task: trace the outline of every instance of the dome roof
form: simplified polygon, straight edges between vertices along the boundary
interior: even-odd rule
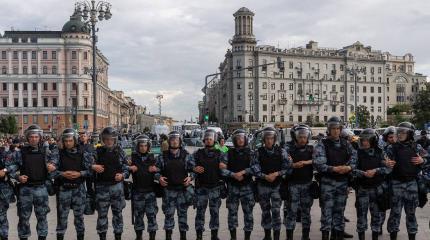
[[[240,8],[237,12],[252,12],[248,9],[249,8],[244,7]]]
[[[237,12],[236,10],[236,13],[234,15],[234,16],[239,15],[254,15],[254,13],[247,8],[245,7],[240,8]]]
[[[75,14],[71,16],[69,21],[65,23],[62,29],[62,32],[65,33],[90,33],[90,30],[86,23],[81,20],[81,17],[76,14]]]

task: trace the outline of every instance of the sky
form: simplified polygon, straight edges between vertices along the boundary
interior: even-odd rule
[[[141,105],[146,106],[150,113],[158,115],[158,102],[155,98],[157,94],[163,94],[162,114],[170,116],[177,120],[189,120],[198,116],[197,104],[203,95],[202,90],[205,75],[216,72],[229,46],[228,41],[234,34],[234,17],[231,15],[241,7],[246,7],[255,13],[254,22],[254,32],[259,45],[271,45],[286,48],[304,46],[310,39],[319,42],[319,47],[341,48],[358,41],[377,50],[388,51],[395,55],[413,54],[416,62],[416,71],[430,76],[430,49],[428,44],[430,37],[430,0],[359,0],[166,0],[111,0],[113,17],[108,21],[98,22],[99,34],[98,47],[109,60],[109,85],[111,89],[123,91]],[[75,0],[0,0],[0,33],[13,28],[17,30],[60,30],[73,12]]]

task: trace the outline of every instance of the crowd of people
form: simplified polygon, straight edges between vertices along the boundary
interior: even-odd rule
[[[112,210],[112,224],[115,240],[121,240],[124,227],[122,212],[127,200],[131,200],[132,217],[137,240],[142,240],[146,228],[150,240],[155,240],[158,227],[156,218],[159,208],[156,198],[162,198],[161,209],[164,215],[165,240],[171,240],[175,226],[174,215],[177,211],[180,240],[187,240],[189,206],[194,206],[196,210],[194,228],[197,240],[202,240],[206,218],[205,211],[209,208],[210,240],[217,240],[220,223],[219,209],[224,198],[228,209],[227,225],[232,240],[237,238],[239,204],[242,210],[244,221],[243,231],[245,240],[250,240],[254,229],[254,208],[257,202],[261,208],[261,226],[264,230],[264,240],[280,240],[281,226],[285,226],[287,240],[293,239],[297,218],[302,222],[301,240],[309,240],[312,218],[310,213],[315,199],[319,199],[322,240],[342,240],[345,236],[345,208],[350,188],[354,188],[356,199],[355,203],[357,219],[356,228],[358,239],[364,240],[370,222],[372,240],[378,239],[382,232],[382,227],[387,218],[387,229],[391,240],[397,239],[402,211],[406,213],[406,226],[409,240],[414,240],[418,229],[415,213],[418,206],[426,205],[426,195],[430,188],[430,163],[427,151],[430,144],[426,137],[414,142],[415,126],[408,122],[401,123],[396,127],[388,127],[383,134],[383,145],[374,129],[364,129],[354,144],[348,136],[344,137],[342,122],[338,117],[331,117],[327,123],[327,136],[321,137],[315,145],[310,142],[312,136],[311,127],[299,123],[291,129],[291,141],[282,146],[277,143],[277,130],[269,126],[262,130],[262,146],[257,149],[249,149],[247,131],[238,129],[232,133],[233,147],[229,149],[223,145],[224,138],[212,130],[205,130],[203,137],[204,147],[191,154],[182,147],[182,134],[173,130],[162,141],[162,153],[156,157],[151,152],[152,137],[142,134],[135,138],[135,148],[131,156],[127,156],[119,143],[119,134],[114,128],[106,127],[100,134],[102,144],[94,148],[86,131],[77,133],[74,129],[64,129],[57,145],[54,139],[45,139],[41,128],[34,124],[26,130],[24,139],[4,138],[2,142],[0,169],[0,240],[8,239],[8,228],[7,211],[10,204],[16,201],[18,213],[18,238],[24,240],[31,237],[29,220],[33,209],[37,220],[36,230],[39,240],[44,240],[48,234],[49,195],[56,195],[57,218],[56,235],[58,240],[63,240],[68,225],[67,221],[69,212],[73,211],[77,240],[83,240],[85,234],[84,215],[97,214],[96,230],[101,240],[105,240],[108,229],[108,209]],[[282,222],[281,209],[283,204],[284,216]],[[148,219],[145,227],[144,215]]]

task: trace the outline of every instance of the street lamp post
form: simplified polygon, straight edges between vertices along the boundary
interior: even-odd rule
[[[354,78],[354,95],[355,93],[354,99],[354,103],[355,121],[355,125],[356,129],[358,125],[357,106],[357,89],[358,89],[357,85],[358,75],[359,73],[363,73],[365,72],[365,68],[356,66],[354,67],[348,67],[347,65],[346,70],[346,72],[351,74]],[[347,89],[344,90],[347,91]],[[345,110],[346,112],[346,109]]]
[[[93,95],[93,132],[96,133],[97,129],[97,73],[98,71],[96,67],[96,46],[97,38],[96,33],[98,29],[96,31],[96,22],[104,20],[108,20],[112,17],[112,13],[110,12],[111,4],[105,1],[100,1],[96,3],[96,0],[91,0],[91,2],[84,0],[75,4],[75,10],[76,14],[82,16],[87,25],[91,26],[92,48],[92,71]]]

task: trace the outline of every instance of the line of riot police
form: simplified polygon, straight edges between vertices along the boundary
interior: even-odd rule
[[[211,240],[218,240],[220,202],[225,198],[228,211],[228,227],[232,240],[237,238],[239,204],[242,208],[244,220],[244,240],[250,240],[254,225],[253,209],[257,201],[262,209],[261,225],[264,230],[264,240],[280,240],[281,224],[285,225],[287,240],[292,240],[298,215],[302,225],[301,240],[309,240],[311,224],[311,209],[315,199],[319,199],[321,211],[321,240],[345,238],[345,222],[344,213],[350,187],[355,189],[358,239],[364,240],[368,224],[367,216],[370,211],[370,225],[373,240],[381,236],[387,210],[391,209],[388,219],[387,229],[392,240],[397,239],[402,209],[406,212],[406,223],[409,239],[414,240],[418,229],[415,214],[416,208],[425,204],[430,178],[427,150],[414,141],[415,126],[407,122],[386,129],[383,135],[384,147],[378,144],[378,134],[372,129],[363,129],[357,144],[352,144],[350,139],[342,137],[343,126],[339,118],[333,117],[327,121],[327,135],[314,146],[310,143],[311,129],[304,124],[295,125],[291,130],[292,141],[281,147],[276,141],[278,132],[272,127],[264,128],[262,134],[262,146],[254,151],[248,147],[247,133],[239,128],[232,135],[234,147],[223,153],[215,146],[218,136],[213,130],[207,130],[203,135],[204,147],[191,154],[183,148],[181,134],[174,131],[168,135],[168,149],[156,157],[151,152],[151,140],[146,134],[136,137],[136,148],[129,159],[118,143],[118,132],[109,126],[100,133],[103,145],[94,150],[85,131],[78,135],[74,129],[65,129],[61,136],[61,148],[48,151],[41,145],[42,130],[36,125],[31,126],[24,132],[28,143],[19,151],[3,154],[0,169],[1,204],[0,209],[0,239],[8,239],[7,209],[16,194],[19,221],[18,234],[20,239],[27,239],[31,236],[29,220],[33,209],[37,219],[37,235],[40,240],[46,239],[48,232],[47,215],[50,211],[48,195],[56,194],[57,218],[56,234],[58,240],[64,239],[69,211],[73,211],[77,240],[85,239],[84,215],[97,212],[97,230],[100,240],[105,240],[108,227],[108,209],[112,210],[112,223],[115,240],[121,239],[124,227],[122,213],[127,200],[131,200],[132,218],[137,240],[142,240],[145,229],[144,215],[147,219],[147,230],[150,240],[155,240],[158,227],[156,218],[158,211],[157,198],[161,197],[164,220],[165,240],[171,240],[175,225],[174,216],[176,210],[181,240],[187,239],[189,206],[196,208],[195,228],[197,240],[203,239],[206,210],[209,206]],[[285,213],[283,223],[281,219],[281,209],[283,203]],[[125,181],[131,175],[133,181]]]

